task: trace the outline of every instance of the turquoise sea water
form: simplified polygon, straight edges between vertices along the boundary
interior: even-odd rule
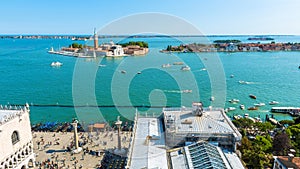
[[[130,119],[134,116],[135,109],[127,106],[184,106],[189,107],[193,101],[203,101],[205,106],[211,105],[209,98],[213,95],[218,101],[222,96],[212,94],[212,89],[218,92],[226,91],[226,98],[225,107],[237,107],[236,111],[229,112],[228,115],[249,113],[253,117],[259,116],[264,119],[266,114],[270,114],[271,106],[267,103],[273,100],[280,101],[279,106],[300,106],[300,71],[298,67],[300,63],[300,52],[255,52],[233,53],[180,53],[166,54],[158,51],[168,45],[178,45],[182,43],[207,42],[204,37],[187,37],[180,40],[175,38],[145,38],[123,39],[101,39],[101,42],[107,42],[111,40],[118,41],[142,40],[149,42],[150,52],[146,56],[126,57],[115,59],[104,58],[90,59],[81,59],[58,55],[51,55],[46,52],[52,47],[57,48],[71,44],[71,40],[60,39],[54,40],[0,39],[0,74],[1,78],[0,99],[0,104],[24,104],[41,105],[45,107],[31,106],[31,117],[32,123],[51,121],[69,121],[77,114],[81,120],[90,122],[107,121],[113,121],[117,115]],[[263,102],[267,104],[258,111],[238,110],[239,104],[232,104],[227,101],[234,98],[239,99],[247,108],[258,102]],[[161,64],[171,63],[181,60],[191,67],[191,71],[180,71],[181,66],[173,66],[163,69]],[[300,42],[300,36],[274,36],[276,42]],[[239,39],[246,43],[249,36],[221,37],[208,37],[209,41],[220,39]],[[161,108],[137,108],[141,113],[156,114],[161,113]],[[52,61],[62,62],[63,66],[59,68],[49,67]],[[276,119],[291,119],[289,115],[274,114]],[[219,77],[211,77],[213,70],[225,70],[215,73]],[[249,94],[257,95],[257,100],[249,99]],[[186,89],[191,89],[193,93],[181,93]],[[211,79],[219,80],[224,82],[215,84]],[[240,80],[250,82],[250,84],[239,84]],[[112,105],[122,106],[120,108],[108,107]],[[218,60],[213,60],[217,55],[221,64],[218,64]],[[73,105],[84,106],[75,108],[69,106]],[[63,105],[67,107],[58,107],[54,105]],[[105,107],[89,107],[99,105]],[[229,78],[232,73],[235,78]],[[105,65],[99,68],[98,64]],[[125,69],[125,74],[120,72]],[[210,68],[206,62],[210,62]],[[140,70],[141,74],[137,74]]]

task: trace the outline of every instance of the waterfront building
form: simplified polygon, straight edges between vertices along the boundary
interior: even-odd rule
[[[273,169],[300,169],[300,157],[294,157],[294,155],[292,154],[288,154],[288,156],[275,156],[273,157],[274,159]]]
[[[209,168],[213,168],[236,169],[241,169],[245,168],[242,163],[238,156],[235,153],[223,151],[221,148],[214,145],[206,142],[204,141],[200,141],[183,147],[168,150],[168,158],[170,162],[168,163],[172,166],[169,168],[178,169],[189,169],[194,168],[192,169]]]
[[[25,107],[7,106],[0,106],[0,165],[0,169],[24,169],[34,167],[35,155],[33,152],[33,148],[31,128],[30,124],[29,113],[29,107],[27,103]]]
[[[236,151],[236,146],[241,140],[242,136],[225,113],[223,109],[213,108],[204,108],[201,102],[193,103],[193,108],[163,108],[163,114],[165,131],[166,141],[166,145],[171,148],[176,147],[183,146],[190,143],[200,141],[200,140],[207,141],[222,148],[232,151]]]

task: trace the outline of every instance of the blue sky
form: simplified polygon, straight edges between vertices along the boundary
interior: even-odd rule
[[[259,34],[300,35],[300,1],[298,0],[216,0],[186,0],[182,1],[166,0],[151,0],[146,1],[130,0],[116,0],[112,1],[90,0],[64,0],[42,0],[1,0],[0,21],[0,34],[91,34],[94,27],[99,29],[113,21],[126,16],[138,13],[151,12],[156,12],[174,15],[184,19],[198,28],[202,33],[207,35],[222,34]]]

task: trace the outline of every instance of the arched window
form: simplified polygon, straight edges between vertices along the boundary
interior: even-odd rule
[[[12,139],[12,143],[13,145],[17,143],[20,139],[19,138],[19,133],[16,131],[15,130],[12,134],[11,139]]]

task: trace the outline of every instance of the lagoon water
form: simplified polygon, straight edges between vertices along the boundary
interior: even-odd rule
[[[221,39],[238,39],[246,43],[249,36],[212,36],[207,39],[202,37],[186,37],[181,39],[162,37],[152,38],[100,39],[102,43],[112,40],[116,42],[135,41],[141,40],[149,43],[150,51],[146,56],[126,57],[114,59],[99,57],[95,59],[87,59],[48,54],[47,51],[52,47],[57,48],[70,45],[74,41],[63,39],[52,40],[42,39],[0,39],[0,81],[1,85],[0,92],[0,104],[16,104],[21,105],[27,102],[32,105],[30,117],[33,123],[49,121],[69,121],[77,115],[79,120],[88,122],[113,121],[119,114],[122,118],[133,119],[136,109],[130,106],[138,106],[137,110],[144,114],[157,114],[161,113],[161,108],[148,108],[142,106],[173,106],[177,107],[184,106],[189,107],[193,101],[202,101],[205,106],[215,106],[236,107],[236,110],[228,113],[229,116],[248,113],[253,117],[260,116],[263,120],[272,107],[267,103],[274,100],[280,102],[279,106],[300,106],[300,71],[298,67],[300,63],[300,52],[252,52],[220,53],[161,53],[160,50],[168,45],[178,45],[182,43],[205,42]],[[300,36],[273,36],[276,42],[300,42]],[[181,61],[191,67],[191,71],[180,71],[181,66],[173,65],[169,68],[161,68],[162,64],[171,63]],[[240,110],[238,105],[243,103],[247,108],[258,102],[263,102],[267,104],[256,111]],[[55,61],[63,62],[63,66],[55,69],[49,65]],[[290,115],[274,114],[276,119],[291,119]],[[239,104],[231,104],[227,101],[234,98],[241,100]],[[249,99],[249,94],[257,95],[257,100]],[[215,97],[217,103],[212,103],[209,99],[211,95]],[[240,80],[250,82],[249,84],[239,84]],[[181,90],[192,90],[192,93],[185,93]],[[127,73],[120,73],[123,69]],[[85,44],[84,40],[78,42]],[[229,75],[234,75],[233,79]]]

